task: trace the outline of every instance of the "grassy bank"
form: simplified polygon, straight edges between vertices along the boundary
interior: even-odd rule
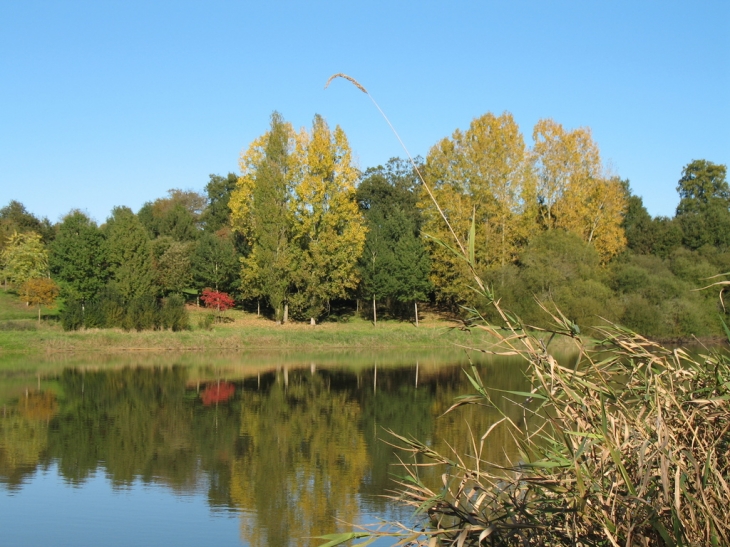
[[[93,352],[161,350],[235,350],[268,349],[312,350],[344,348],[447,347],[457,344],[472,345],[474,336],[455,328],[458,324],[436,315],[426,314],[418,327],[406,321],[382,321],[376,326],[360,317],[353,317],[344,322],[326,322],[313,326],[308,324],[291,322],[281,326],[267,318],[237,310],[226,312],[224,321],[205,327],[207,311],[193,307],[189,308],[191,329],[179,332],[165,331],[124,331],[120,329],[93,329],[67,332],[62,330],[56,319],[55,310],[44,311],[44,320],[38,323],[35,309],[28,308],[13,295],[0,291],[0,349],[5,352],[51,353],[56,352]]]
[[[325,321],[314,326],[304,323],[290,322],[281,326],[265,317],[239,310],[228,310],[221,321],[206,325],[207,310],[193,306],[188,307],[191,329],[178,332],[168,331],[126,331],[119,329],[93,329],[74,331],[64,331],[59,324],[57,308],[43,308],[43,321],[37,321],[37,309],[28,307],[14,294],[0,290],[0,352],[43,355],[82,352],[108,353],[142,351],[216,351],[279,350],[317,352],[347,348],[357,349],[426,348],[482,347],[490,340],[480,331],[470,332],[460,329],[460,323],[436,313],[423,313],[418,328],[411,321],[379,320],[377,326],[359,316],[353,316],[344,321]]]

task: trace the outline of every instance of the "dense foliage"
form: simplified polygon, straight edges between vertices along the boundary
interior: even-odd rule
[[[488,286],[497,289],[503,304],[527,324],[544,328],[545,320],[535,299],[554,302],[584,331],[609,320],[649,336],[672,339],[721,334],[715,317],[726,312],[711,292],[697,292],[712,276],[730,271],[730,193],[725,165],[694,159],[678,175],[679,204],[674,217],[652,217],[627,182],[605,171],[598,146],[588,128],[567,129],[550,118],[538,121],[529,147],[512,115],[487,113],[433,146],[425,160],[412,163],[397,159],[358,172],[346,136],[339,126],[333,130],[317,115],[310,130],[296,131],[279,113],[273,113],[269,130],[253,142],[240,158],[241,174],[211,175],[203,193],[174,189],[135,212],[118,206],[101,226],[76,209],[54,226],[47,219],[39,220],[14,200],[0,210],[0,273],[5,284],[19,289],[26,280],[49,275],[60,285],[62,299],[87,304],[112,290],[125,306],[147,299],[156,301],[176,295],[194,302],[205,287],[231,294],[240,305],[252,305],[282,323],[289,318],[322,320],[336,309],[356,310],[376,322],[381,315],[418,321],[418,302],[466,318],[465,304],[490,320],[497,320],[493,310],[473,294],[468,269],[455,252],[453,235],[465,242],[474,226],[474,268]],[[415,170],[420,171],[454,230],[450,234]]]
[[[66,330],[77,330],[81,328],[118,328],[137,331],[167,329],[177,331],[189,329],[189,319],[184,299],[176,294],[159,300],[150,295],[138,296],[128,300],[120,293],[110,287],[103,290],[93,299],[85,303],[72,299],[67,300],[64,312],[61,316],[62,327]]]

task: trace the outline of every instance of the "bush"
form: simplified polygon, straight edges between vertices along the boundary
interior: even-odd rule
[[[183,297],[176,295],[172,295],[164,299],[160,313],[161,319],[160,323],[163,328],[175,331],[185,330],[189,328],[189,318]]]
[[[651,303],[641,295],[631,294],[626,297],[624,312],[621,318],[621,324],[626,327],[647,336],[656,336],[662,333],[661,311],[657,306]]]
[[[144,296],[135,298],[126,305],[117,291],[107,288],[100,293],[95,299],[83,305],[77,300],[70,299],[61,314],[61,322],[64,330],[77,330],[81,328],[116,328],[120,327],[126,330],[134,330],[138,331],[163,328],[168,328],[174,331],[179,331],[189,328],[189,319],[184,300],[181,296],[174,295],[167,298],[160,304],[156,298],[151,296]]]
[[[198,323],[198,327],[203,330],[211,330],[216,318],[213,313],[207,313],[199,318]]]
[[[64,308],[60,314],[60,319],[62,327],[65,331],[74,331],[79,329],[84,326],[84,311],[82,307],[82,303],[80,301],[73,299],[67,300]]]
[[[154,297],[150,296],[141,296],[133,299],[128,306],[126,315],[122,324],[122,328],[126,330],[133,330],[139,331],[146,330],[156,330],[160,327],[161,321],[159,305]]]

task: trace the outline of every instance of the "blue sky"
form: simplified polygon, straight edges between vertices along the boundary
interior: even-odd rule
[[[309,126],[315,112],[344,129],[362,169],[403,155],[401,147],[367,97],[340,79],[324,90],[328,76],[342,71],[358,79],[382,106],[413,154],[426,155],[432,145],[486,112],[512,112],[528,142],[537,120],[550,117],[569,128],[589,126],[607,164],[631,185],[653,215],[672,215],[678,202],[676,185],[683,166],[696,158],[730,164],[730,2],[632,0],[431,2],[268,1],[65,1],[6,0],[0,3],[0,207],[15,198],[37,215],[56,221],[73,208],[80,208],[102,223],[116,204],[137,208],[175,188],[202,190],[211,173],[237,172],[239,152],[267,129],[270,114],[275,109],[296,126]]]

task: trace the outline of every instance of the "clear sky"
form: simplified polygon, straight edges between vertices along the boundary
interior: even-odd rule
[[[17,199],[36,215],[56,221],[73,208],[80,208],[102,223],[116,204],[136,209],[174,188],[203,190],[210,173],[238,172],[238,154],[267,129],[271,111],[277,110],[297,127],[310,125],[315,112],[344,129],[362,169],[404,154],[399,144],[368,98],[341,79],[324,90],[328,76],[341,71],[358,79],[384,108],[413,154],[426,155],[432,145],[486,112],[511,111],[529,143],[535,122],[549,117],[569,128],[589,126],[605,160],[642,197],[651,215],[673,215],[677,202],[676,185],[684,165],[696,158],[730,164],[730,3],[726,1],[625,0],[523,1],[295,1],[5,0],[0,3],[0,206]]]

